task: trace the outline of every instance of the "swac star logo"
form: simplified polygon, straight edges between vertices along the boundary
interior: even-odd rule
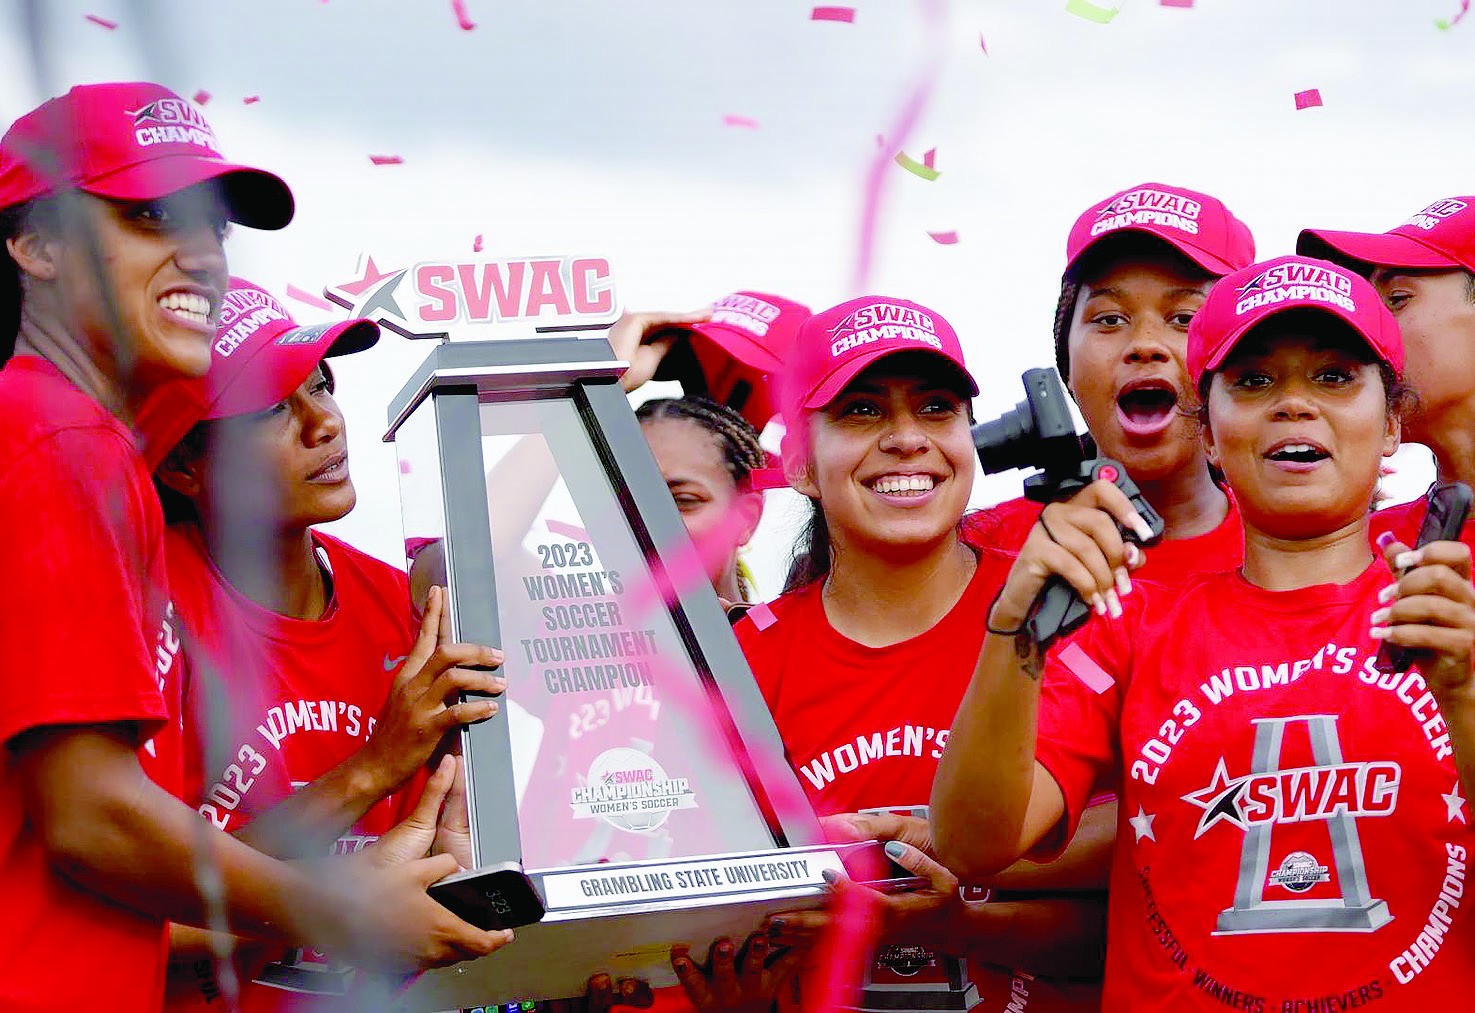
[[[359,267],[360,277],[351,281],[325,286],[324,297],[348,310],[352,317],[371,319],[383,326],[405,337],[415,339],[440,339],[446,336],[444,331],[416,331],[411,328],[409,319],[396,299],[400,283],[408,272],[407,267],[380,272],[371,255],[366,254],[361,259]]]
[[[1181,796],[1181,799],[1205,810],[1198,824],[1194,837],[1196,839],[1222,819],[1244,831],[1247,827],[1239,802],[1248,777],[1244,776],[1230,780],[1225,761],[1221,755],[1216,766],[1211,784],[1203,789]]]
[[[1266,275],[1262,272],[1241,286],[1238,290],[1241,296],[1254,292],[1262,291],[1265,287],[1264,280]]]

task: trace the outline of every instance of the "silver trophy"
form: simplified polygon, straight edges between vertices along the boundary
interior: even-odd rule
[[[508,689],[494,718],[462,730],[475,868],[432,887],[433,894],[473,923],[516,926],[517,942],[490,957],[425,975],[407,993],[408,1009],[438,1009],[582,995],[588,975],[602,971],[674,985],[667,952],[675,942],[701,948],[721,934],[741,939],[769,913],[823,904],[825,870],[843,871],[842,848],[828,846],[783,753],[782,743],[617,379],[623,369],[603,339],[552,338],[439,344],[393,400],[387,437],[397,445],[406,536],[436,540],[455,638],[503,647]]]

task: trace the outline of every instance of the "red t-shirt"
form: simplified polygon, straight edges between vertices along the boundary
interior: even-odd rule
[[[1145,549],[1146,562],[1131,574],[1134,581],[1140,579],[1170,584],[1194,574],[1226,571],[1237,568],[1243,561],[1243,532],[1240,517],[1232,497],[1229,497],[1229,509],[1221,523],[1205,534],[1185,539],[1165,539]],[[970,538],[980,544],[1017,553],[1044,506],[1022,497],[968,514],[963,521]]]
[[[161,787],[178,794],[179,764],[175,663],[178,641],[166,624],[168,597],[163,558],[161,511],[132,433],[43,359],[20,356],[0,368],[0,528],[11,533],[0,559],[0,587],[9,588],[10,605],[0,610],[0,640],[7,655],[0,669],[0,740],[8,745],[21,733],[46,726],[133,723],[151,738],[137,754],[144,769]],[[52,869],[27,813],[9,748],[0,750],[0,884],[0,1007],[8,1011],[75,1009],[157,1010],[161,1000],[167,940],[164,921],[109,902]]]
[[[193,524],[169,527],[166,539],[169,572],[186,638],[184,798],[221,829],[231,833],[360,750],[373,730],[396,673],[415,640],[406,574],[323,533],[312,533],[319,557],[332,576],[332,596],[326,615],[314,621],[295,620],[266,610],[234,589],[212,564]],[[346,970],[318,951],[293,951],[261,972],[260,982],[244,988],[244,1011],[302,1008],[303,994],[341,994],[349,980]],[[418,800],[424,777],[419,776],[373,806],[334,846],[339,854],[361,850],[407,814]],[[202,992],[180,1002],[179,1009],[210,1001],[211,996]]]
[[[787,594],[771,604],[772,622],[759,629],[751,612],[734,629],[772,713],[787,754],[817,814],[827,815],[869,808],[914,809],[925,807],[954,715],[971,680],[982,644],[985,612],[1014,562],[1012,554],[978,546],[965,525],[965,537],[979,554],[978,567],[959,601],[936,625],[917,637],[882,648],[865,647],[839,634],[825,617],[819,582]],[[1000,968],[974,964],[968,970],[986,1009],[1042,1011],[1098,1009],[1095,988],[1060,987]],[[905,963],[938,958],[916,946],[884,952],[871,977],[903,985],[917,970]]]
[[[1475,842],[1443,720],[1418,671],[1384,677],[1372,665],[1379,643],[1368,637],[1369,616],[1390,573],[1376,560],[1354,582],[1283,592],[1263,591],[1232,572],[1202,576],[1169,589],[1143,583],[1120,620],[1093,619],[1050,655],[1040,709],[1038,758],[1062,787],[1071,828],[1103,768],[1117,768],[1124,787],[1110,898],[1105,1008],[1141,1010],[1339,1010],[1389,999],[1388,1009],[1444,1009],[1450,997],[1475,995],[1475,950],[1465,872]]]

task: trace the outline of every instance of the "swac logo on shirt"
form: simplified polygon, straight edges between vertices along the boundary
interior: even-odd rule
[[[1397,805],[1401,766],[1387,761],[1345,762],[1334,715],[1323,714],[1255,719],[1254,771],[1231,780],[1221,756],[1209,786],[1180,797],[1203,810],[1194,839],[1223,821],[1245,832],[1232,906],[1219,912],[1215,931],[1220,934],[1318,930],[1372,932],[1393,918],[1385,901],[1371,897],[1356,819],[1391,815]],[[1297,852],[1272,873],[1267,866],[1276,825],[1325,820],[1342,896],[1296,900],[1294,906],[1263,898],[1267,885],[1303,892],[1322,880],[1320,866],[1309,853]],[[1315,763],[1309,767],[1281,768],[1280,760],[1289,727],[1303,726]]]
[[[1410,218],[1403,225],[1416,227],[1426,231],[1434,228],[1439,225],[1442,220],[1464,210],[1468,205],[1463,201],[1456,199],[1447,199],[1432,204]]]

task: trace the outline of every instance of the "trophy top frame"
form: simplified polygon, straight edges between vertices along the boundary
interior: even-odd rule
[[[482,341],[446,342],[436,345],[388,405],[388,427],[382,442],[392,442],[399,428],[432,391],[447,387],[475,387],[480,395],[494,393],[503,398],[522,396],[555,396],[580,383],[615,383],[630,364],[618,359],[604,338],[549,337]]]

